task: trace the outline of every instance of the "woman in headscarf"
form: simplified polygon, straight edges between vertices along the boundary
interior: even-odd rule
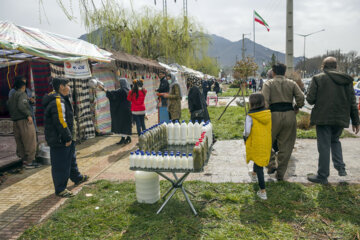
[[[116,90],[112,91],[108,91],[102,86],[99,87],[106,92],[106,95],[109,100],[110,104],[111,120],[112,118],[111,131],[121,135],[121,140],[116,144],[127,144],[131,142],[132,127],[132,123],[131,104],[127,99],[128,93],[130,90],[130,85],[124,77],[119,79],[120,84],[120,88]]]
[[[176,78],[177,77],[173,74],[168,74],[167,77],[168,81],[172,81],[170,83],[170,89],[169,93],[162,93],[162,96],[169,99],[168,108],[169,115],[169,119],[173,121],[174,123],[177,119],[179,121],[181,117],[181,104],[182,94],[180,85]]]
[[[206,102],[204,97],[201,92],[202,92],[202,83],[200,78],[194,76],[190,76],[187,78],[188,100],[188,105],[191,116],[191,121],[194,122],[196,121],[201,122],[202,120],[206,121],[210,120]]]

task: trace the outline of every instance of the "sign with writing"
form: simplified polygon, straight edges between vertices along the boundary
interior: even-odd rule
[[[86,61],[80,61],[68,62],[64,62],[64,67],[65,77],[68,78],[82,79],[91,77],[91,74],[89,66],[87,59]]]

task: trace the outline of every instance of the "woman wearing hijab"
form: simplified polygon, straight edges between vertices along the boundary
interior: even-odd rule
[[[106,95],[109,100],[110,104],[110,109],[112,122],[111,127],[113,133],[121,134],[121,140],[116,144],[127,144],[131,142],[132,127],[132,123],[131,104],[127,99],[128,92],[130,91],[130,85],[124,77],[119,79],[120,84],[120,88],[116,90],[112,91],[104,90],[106,89],[102,86],[99,87],[106,92]]]
[[[169,93],[162,93],[162,97],[169,99],[168,108],[169,115],[169,119],[173,121],[174,123],[177,119],[179,121],[181,117],[181,102],[182,96],[180,84],[178,82],[175,75],[173,74],[168,74],[167,77],[168,81],[171,81],[170,85],[170,89]]]
[[[201,92],[202,92],[201,85],[202,87],[202,83],[200,78],[193,76],[191,76],[187,78],[188,100],[188,105],[191,116],[190,117],[192,122],[196,121],[201,122],[202,120],[206,121],[210,120],[205,99]]]

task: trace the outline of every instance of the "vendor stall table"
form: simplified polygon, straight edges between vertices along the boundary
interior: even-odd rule
[[[189,198],[188,194],[189,194],[194,197],[196,196],[185,188],[183,184],[186,179],[189,175],[191,173],[196,173],[201,172],[204,170],[202,169],[199,171],[180,169],[159,169],[137,168],[130,168],[130,170],[137,171],[143,171],[154,172],[156,173],[168,181],[172,184],[172,187],[164,194],[162,198],[167,200],[164,202],[157,212],[157,214],[159,214],[174,195],[178,189],[182,189],[181,190],[185,197],[187,202],[191,209],[195,216],[197,213],[194,207]],[[165,175],[166,172],[173,173],[171,174],[174,176],[174,180]],[[177,173],[184,173],[180,178],[175,174]],[[169,197],[167,198],[166,199],[167,195],[169,195]],[[170,195],[169,194],[171,191]]]

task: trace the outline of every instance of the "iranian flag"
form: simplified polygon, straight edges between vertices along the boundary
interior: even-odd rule
[[[267,31],[271,31],[270,30],[269,26],[263,18],[255,11],[254,12],[254,21],[255,21],[266,27]]]

